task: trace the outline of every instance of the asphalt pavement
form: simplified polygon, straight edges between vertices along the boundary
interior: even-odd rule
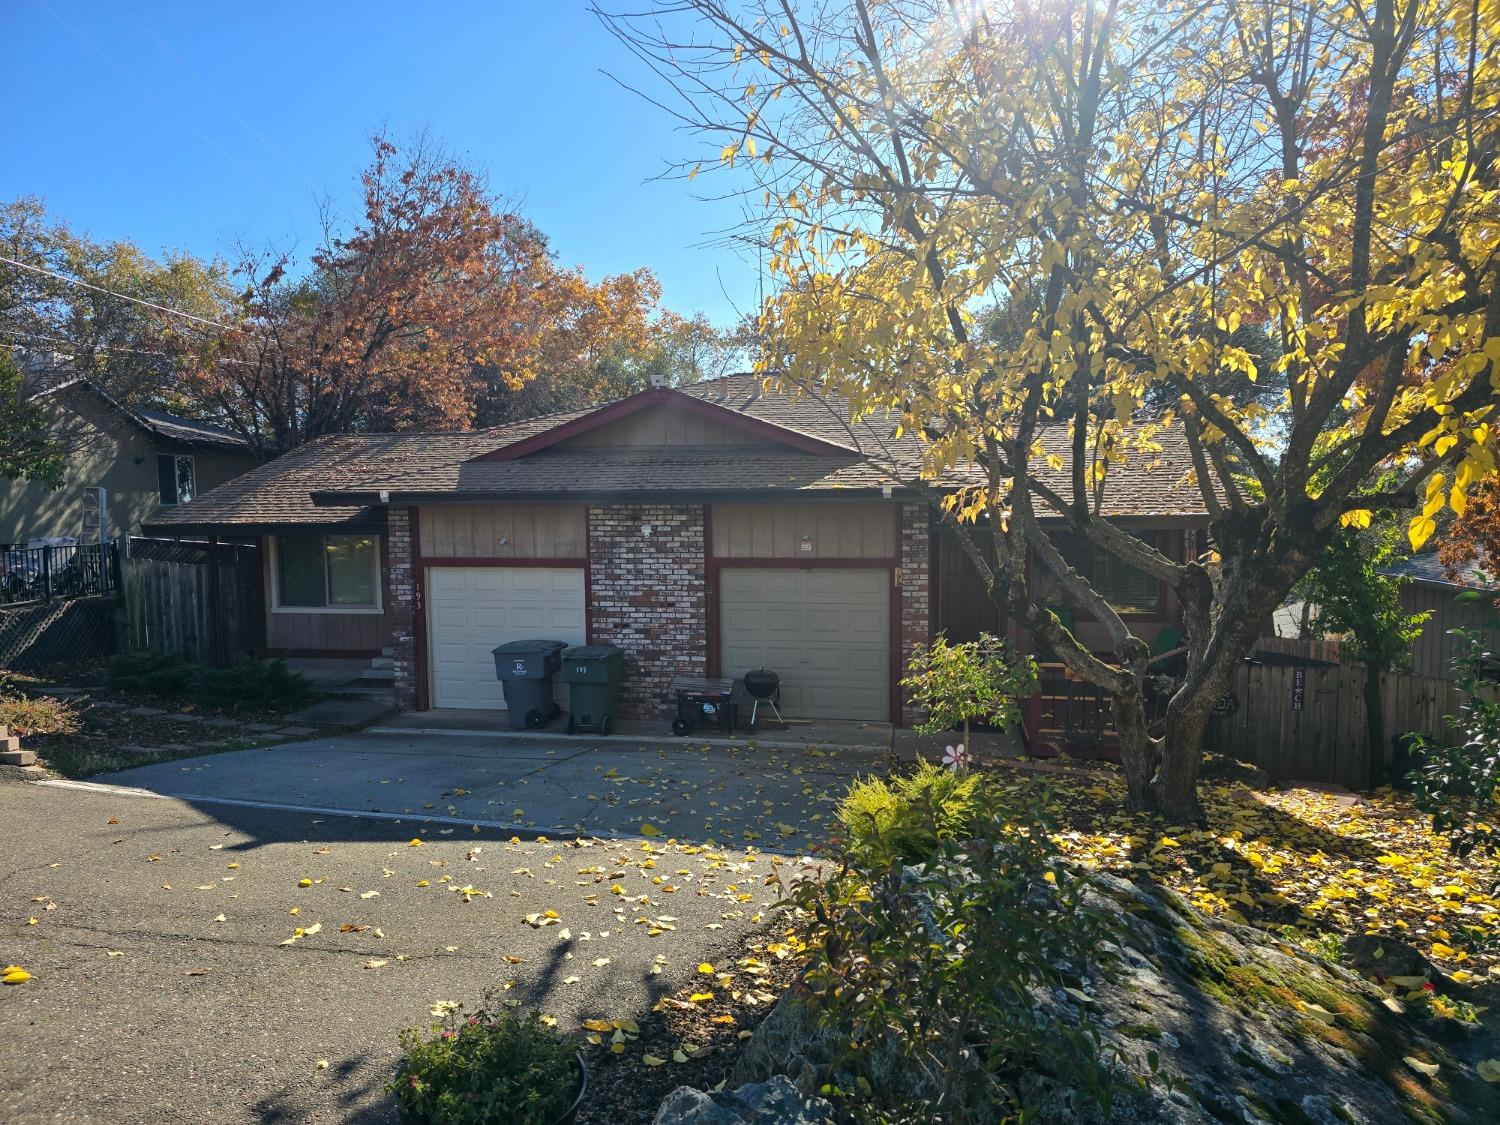
[[[852,773],[876,764],[817,752],[602,746],[356,736],[165,763],[115,775],[96,788],[0,782],[0,961],[25,967],[33,979],[0,989],[0,1119],[7,1121],[385,1121],[392,1111],[383,1090],[398,1061],[400,1028],[431,1023],[443,1002],[475,1003],[489,988],[575,1028],[583,1018],[641,1018],[659,997],[690,982],[704,960],[721,968],[778,896],[767,882],[779,854],[792,858],[824,835],[832,799]]]

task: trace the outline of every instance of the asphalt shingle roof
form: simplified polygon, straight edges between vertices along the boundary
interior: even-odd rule
[[[339,435],[316,440],[151,521],[155,530],[218,525],[271,526],[377,520],[376,494],[497,498],[672,494],[728,495],[877,489],[917,474],[922,462],[924,444],[915,434],[894,438],[894,420],[881,415],[850,425],[842,403],[763,392],[759,377],[740,375],[680,388],[682,394],[848,450],[825,455],[760,447],[647,447],[543,448],[512,460],[473,460],[591,413],[589,409],[538,418],[494,429],[468,432]],[[1112,466],[1103,511],[1114,516],[1203,517],[1206,511],[1191,477],[1191,462],[1179,427],[1156,435],[1159,453],[1132,453],[1126,465]],[[1066,427],[1056,426],[1042,432],[1043,447],[1068,458]],[[1069,489],[1066,465],[1061,471],[1042,467],[1039,477],[1057,491]],[[974,469],[961,469],[944,479],[954,485],[976,481]]]
[[[1495,590],[1500,589],[1483,571],[1477,561],[1471,561],[1457,568],[1457,581],[1449,575],[1443,564],[1439,561],[1435,551],[1427,551],[1399,561],[1382,569],[1382,573],[1425,584],[1457,589]]]

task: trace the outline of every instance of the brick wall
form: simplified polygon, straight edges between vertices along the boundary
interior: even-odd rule
[[[389,620],[394,674],[394,689],[397,706],[404,710],[416,708],[418,681],[415,654],[415,623],[421,608],[416,603],[416,585],[412,549],[411,507],[393,506],[388,509],[388,600],[387,615]]]
[[[707,596],[704,513],[701,506],[623,505],[589,508],[588,515],[592,641],[618,645],[628,653],[619,713],[626,718],[666,718],[675,712],[668,685],[675,675],[705,675],[707,666]]]
[[[905,676],[905,667],[908,655],[916,647],[928,644],[931,638],[931,515],[927,504],[909,504],[902,505],[900,542],[901,590],[900,606],[901,662],[901,675]],[[924,714],[922,709],[911,706],[903,698],[902,725],[911,726],[923,720]]]

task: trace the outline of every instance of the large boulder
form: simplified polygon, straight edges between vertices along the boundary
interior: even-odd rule
[[[1212,921],[1171,892],[1096,874],[1093,905],[1123,918],[1110,972],[1095,972],[1081,984],[1106,1057],[1113,1054],[1131,1075],[1148,1076],[1142,1088],[1116,1100],[1106,1115],[1077,1101],[1071,1077],[1044,1057],[1016,1085],[1035,1118],[1051,1122],[1164,1122],[1197,1125],[1283,1121],[1378,1123],[1411,1119],[1478,1122],[1500,1120],[1500,1088],[1476,1078],[1477,1060],[1500,1056],[1494,1028],[1481,1028],[1457,1039],[1417,1015],[1398,1012],[1378,985],[1254,928]],[[830,1063],[841,1054],[830,1030],[819,1025],[810,994],[795,987],[787,992],[745,1045],[729,1082],[740,1085],[786,1075],[807,1095],[831,1080],[845,1085]],[[918,1102],[931,1098],[930,1078],[911,1072],[894,1046],[882,1043],[865,1060],[872,1083]],[[1037,1003],[1054,1013],[1082,1015],[1077,992],[1038,994]],[[1385,974],[1417,965],[1397,943],[1386,940]],[[1357,963],[1370,957],[1362,942],[1354,942]]]
[[[775,1075],[765,1081],[742,1085],[734,1090],[709,1094],[689,1087],[679,1087],[662,1103],[654,1119],[654,1125],[822,1125],[832,1119],[832,1105],[822,1097],[806,1096],[785,1076]]]

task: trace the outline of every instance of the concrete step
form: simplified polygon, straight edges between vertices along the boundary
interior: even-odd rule
[[[34,765],[36,761],[36,754],[32,751],[12,747],[8,749],[0,749],[0,764],[25,767]]]
[[[389,656],[380,656],[371,659],[370,663],[370,667],[374,669],[388,669],[393,668],[394,664],[393,657]]]
[[[4,725],[0,725],[0,740],[9,737],[9,732],[8,727]]]
[[[394,668],[387,668],[372,667],[364,670],[360,674],[359,679],[364,681],[387,682],[394,680]]]
[[[0,737],[0,752],[14,752],[20,750],[20,738],[17,736],[7,734]]]
[[[335,698],[356,698],[388,701],[393,707],[396,702],[392,686],[381,686],[377,681],[363,684],[356,682],[328,689],[323,693],[327,696]]]
[[[394,656],[394,649],[390,646],[382,647],[381,655],[388,658]]]

